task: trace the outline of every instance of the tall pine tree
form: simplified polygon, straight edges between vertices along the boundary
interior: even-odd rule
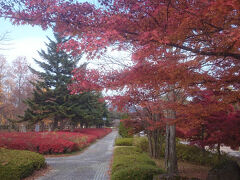
[[[96,125],[96,127],[102,127],[104,124],[103,117],[108,117],[108,112],[106,104],[100,101],[99,100],[103,97],[100,93],[92,91],[93,92],[85,92],[79,95],[75,95],[71,96],[71,99],[70,104],[71,102],[70,114],[74,115],[71,119],[74,126],[80,123],[82,127],[83,126],[88,127],[94,125]],[[109,125],[109,121],[105,122],[105,125]]]
[[[70,82],[71,84],[72,75],[71,73],[75,67],[76,68],[79,61],[81,57],[74,57],[70,54],[58,48],[58,45],[67,40],[61,37],[57,34],[54,34],[56,41],[54,41],[48,38],[50,42],[47,44],[47,51],[41,50],[39,54],[43,61],[33,60],[41,67],[42,71],[38,71],[31,68],[31,71],[38,76],[39,80],[34,83],[35,89],[32,98],[27,99],[26,101],[28,108],[25,112],[24,116],[21,117],[22,121],[28,121],[31,125],[41,121],[45,119],[52,119],[52,130],[56,129],[60,122],[60,129],[63,129],[65,123],[70,122],[75,125],[78,123],[89,125],[87,124],[93,125],[93,120],[102,118],[103,112],[107,110],[103,108],[102,109],[103,105],[96,106],[100,97],[92,92],[86,92],[82,94],[75,95],[71,95],[67,87]],[[83,65],[79,68],[86,68],[86,65]],[[92,102],[93,98],[95,102]],[[90,122],[85,122],[87,120]]]

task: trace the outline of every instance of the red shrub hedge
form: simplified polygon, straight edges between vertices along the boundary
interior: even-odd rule
[[[78,129],[74,132],[42,132],[36,133],[38,132],[15,133],[17,132],[11,133],[5,133],[7,132],[0,133],[0,147],[4,147],[9,149],[28,150],[38,152],[42,154],[63,153],[70,152],[81,149],[87,146],[98,138],[100,138],[106,135],[111,132],[111,129],[97,129]]]
[[[74,132],[77,132],[90,135],[96,136],[97,138],[101,138],[103,137],[112,131],[111,129],[107,128],[100,128],[102,129],[98,128],[84,128],[82,129],[75,129]]]

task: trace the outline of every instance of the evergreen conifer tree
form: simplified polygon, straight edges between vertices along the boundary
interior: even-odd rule
[[[67,40],[61,37],[57,34],[54,34],[56,41],[54,41],[48,38],[50,42],[47,44],[47,51],[41,50],[39,54],[43,61],[41,61],[34,59],[37,64],[42,68],[42,72],[31,68],[31,71],[38,76],[39,80],[34,83],[35,88],[32,99],[31,97],[25,101],[29,107],[25,112],[24,116],[20,117],[22,120],[20,121],[27,121],[31,124],[34,124],[43,120],[47,118],[52,120],[52,130],[57,129],[59,122],[61,130],[66,122],[70,122],[75,125],[80,122],[81,124],[90,125],[97,125],[101,124],[102,117],[104,112],[107,110],[103,108],[103,103],[99,103],[98,98],[99,100],[100,96],[93,92],[86,92],[82,94],[75,95],[71,95],[67,87],[70,82],[71,84],[72,75],[71,73],[75,67],[76,68],[79,61],[81,57],[74,57],[70,54],[58,48],[58,45]],[[86,68],[85,64],[79,68]]]
[[[72,122],[74,125],[80,123],[82,127],[83,126],[88,127],[94,125],[96,125],[96,127],[101,127],[104,125],[103,118],[108,116],[108,111],[105,103],[103,103],[98,100],[102,98],[102,96],[100,93],[94,92],[87,92],[83,93],[78,96],[74,95],[75,96],[71,96],[71,101],[70,101],[72,105],[70,109],[71,112],[68,114],[72,114],[74,115],[72,118]]]

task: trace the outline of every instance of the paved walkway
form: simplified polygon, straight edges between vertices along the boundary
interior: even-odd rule
[[[52,169],[49,173],[37,179],[39,180],[109,180],[108,170],[109,170],[110,161],[112,157],[114,141],[117,135],[117,131],[113,131],[113,132],[98,141],[86,149],[82,154],[65,157],[56,157],[46,158],[46,162],[50,165]]]

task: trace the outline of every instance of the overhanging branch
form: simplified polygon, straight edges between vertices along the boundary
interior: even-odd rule
[[[208,51],[202,51],[198,49],[188,48],[190,47],[185,46],[172,43],[170,43],[166,45],[182,49],[188,51],[192,52],[199,55],[214,56],[230,57],[232,57],[236,59],[240,60],[240,54],[231,53],[229,52],[215,52],[211,51],[207,52]]]

